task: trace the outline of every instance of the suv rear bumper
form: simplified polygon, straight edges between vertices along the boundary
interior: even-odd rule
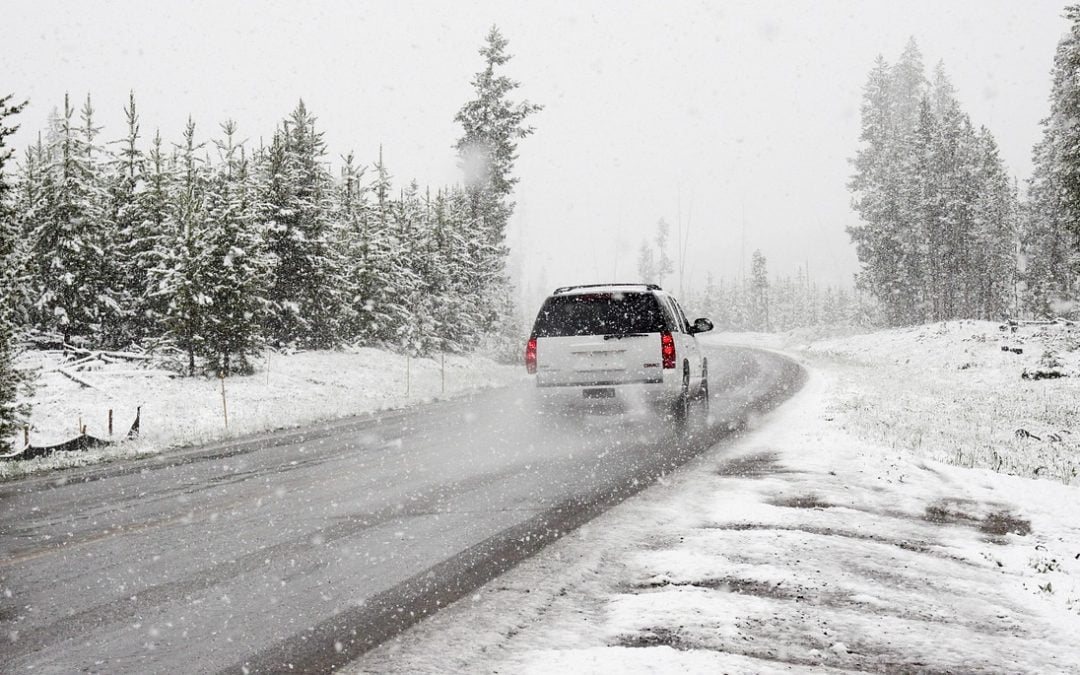
[[[664,380],[662,376],[661,377],[631,382],[619,381],[599,380],[581,381],[569,383],[555,382],[546,381],[538,378],[536,386],[540,388],[562,388],[567,387],[571,388],[614,387],[639,387],[653,385],[664,385]]]
[[[627,406],[666,404],[675,400],[681,393],[681,378],[670,377],[666,383],[663,379],[646,382],[622,383],[617,384],[600,382],[566,385],[537,383],[537,392],[545,403],[570,406],[581,405],[591,406],[612,404],[629,405]],[[610,394],[600,392],[603,390],[611,391]]]

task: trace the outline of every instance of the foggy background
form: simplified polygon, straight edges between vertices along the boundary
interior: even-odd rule
[[[128,89],[135,91],[146,141],[158,126],[167,142],[178,141],[189,113],[204,139],[218,136],[220,122],[233,117],[250,145],[266,139],[301,97],[318,117],[333,159],[353,149],[365,165],[375,161],[380,145],[397,186],[413,179],[432,188],[461,181],[452,144],[460,132],[452,117],[471,92],[470,78],[482,67],[477,51],[492,23],[510,40],[508,73],[523,84],[515,94],[546,107],[530,120],[537,132],[519,144],[517,208],[509,234],[513,270],[529,304],[558,284],[637,279],[637,250],[661,217],[689,235],[685,288],[701,287],[709,270],[718,278],[738,277],[756,247],[766,253],[771,274],[793,274],[802,265],[819,284],[850,286],[858,264],[844,228],[855,220],[846,186],[858,138],[860,93],[877,54],[894,63],[910,36],[918,41],[928,71],[942,59],[965,111],[995,134],[1007,165],[1021,182],[1030,174],[1030,149],[1039,137],[1039,119],[1046,114],[1054,47],[1066,28],[1060,2],[675,2],[633,5],[619,2],[320,2],[60,3],[6,2],[0,54],[4,92],[31,100],[11,145],[19,150],[31,143],[67,90],[76,106],[91,92],[105,139],[120,138]],[[664,284],[679,291],[674,274]]]

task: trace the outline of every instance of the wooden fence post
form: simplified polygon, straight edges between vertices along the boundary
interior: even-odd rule
[[[446,382],[445,373],[445,352],[440,352],[440,359],[441,381],[441,394],[445,394],[445,386]]]
[[[223,410],[224,423],[226,431],[228,430],[228,422],[227,405],[224,373],[219,372],[219,376],[221,383],[221,394]]]
[[[108,431],[108,435],[110,438],[113,434],[113,410],[109,408],[108,413],[108,425],[107,423]]]

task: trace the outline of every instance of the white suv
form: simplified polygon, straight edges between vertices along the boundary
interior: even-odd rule
[[[536,386],[575,399],[620,399],[658,403],[673,413],[678,421],[686,421],[694,397],[708,406],[708,365],[694,335],[713,329],[709,319],[700,318],[690,325],[676,299],[655,284],[611,284],[561,287],[546,299],[539,312],[526,348],[525,359],[528,372],[536,375]]]

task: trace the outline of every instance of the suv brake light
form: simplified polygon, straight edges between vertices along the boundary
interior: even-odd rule
[[[675,343],[671,332],[661,332],[661,345],[662,367],[665,369],[674,369],[676,366],[676,360]]]
[[[525,354],[525,363],[528,374],[535,374],[537,369],[537,363],[536,359],[537,351],[537,338],[531,336],[527,343]]]

